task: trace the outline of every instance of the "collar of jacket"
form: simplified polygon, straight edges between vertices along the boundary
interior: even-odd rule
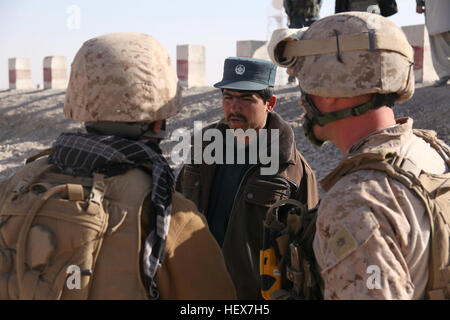
[[[294,134],[292,129],[288,123],[284,120],[275,112],[270,112],[268,116],[266,125],[264,129],[266,129],[270,132],[271,129],[279,129],[279,164],[290,163],[295,163],[295,147]],[[214,127],[219,130],[224,134],[226,129],[230,129],[224,118],[217,123],[208,128]],[[208,142],[204,142],[203,147],[204,148],[211,142],[207,141]],[[268,148],[270,149],[270,137],[268,140],[269,144]]]

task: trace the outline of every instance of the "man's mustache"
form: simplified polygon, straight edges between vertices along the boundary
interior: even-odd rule
[[[231,118],[239,118],[245,122],[247,122],[247,118],[243,115],[239,113],[237,114],[235,114],[232,113],[228,115],[227,120],[228,121],[230,121]]]

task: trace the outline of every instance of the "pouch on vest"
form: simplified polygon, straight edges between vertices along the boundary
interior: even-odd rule
[[[426,293],[426,299],[450,299],[450,181],[450,173],[438,175],[424,172],[411,161],[398,155],[393,151],[385,150],[381,152],[364,153],[349,157],[341,162],[331,175],[321,181],[324,190],[329,190],[341,177],[349,173],[365,169],[370,169],[384,172],[390,177],[398,181],[413,192],[424,204],[429,218],[431,230],[430,247],[429,279],[427,284]],[[445,161],[450,169],[450,148],[437,138],[435,131],[414,129],[414,134],[429,143],[441,156]]]
[[[261,289],[263,298],[267,300],[290,299],[296,299],[313,300],[322,299],[322,280],[315,259],[312,244],[314,238],[317,213],[317,207],[309,211],[301,202],[293,199],[284,199],[275,203],[269,208],[264,225],[264,244],[260,254],[260,269]],[[289,210],[279,210],[285,206]]]
[[[0,204],[0,299],[87,299],[97,258],[102,244],[103,236],[107,227],[108,217],[103,208],[104,183],[103,175],[95,174],[90,185],[79,184],[75,182],[62,184],[53,182],[48,177],[54,166],[45,164],[40,160],[38,165],[30,164],[14,176],[5,187]]]

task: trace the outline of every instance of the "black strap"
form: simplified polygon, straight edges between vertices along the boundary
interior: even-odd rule
[[[371,100],[366,103],[350,108],[345,109],[337,111],[326,113],[321,113],[318,109],[314,107],[310,99],[308,99],[310,106],[304,106],[307,108],[309,107],[308,113],[310,112],[312,113],[308,116],[313,123],[322,126],[326,125],[328,123],[342,119],[347,118],[358,116],[363,114],[371,110],[376,109],[382,106],[388,106],[392,108],[397,97],[397,93],[392,93],[388,94],[375,94]]]

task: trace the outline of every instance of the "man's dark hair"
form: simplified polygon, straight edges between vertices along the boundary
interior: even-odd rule
[[[263,100],[265,104],[274,94],[274,88],[272,87],[266,87],[268,88],[259,91],[255,91]]]
[[[250,91],[255,93],[259,95],[265,103],[274,95],[274,88],[272,87],[267,87],[266,89],[260,90],[243,90],[227,89],[227,90],[239,92],[245,92]],[[221,90],[223,94],[223,91],[226,89],[222,88]]]

